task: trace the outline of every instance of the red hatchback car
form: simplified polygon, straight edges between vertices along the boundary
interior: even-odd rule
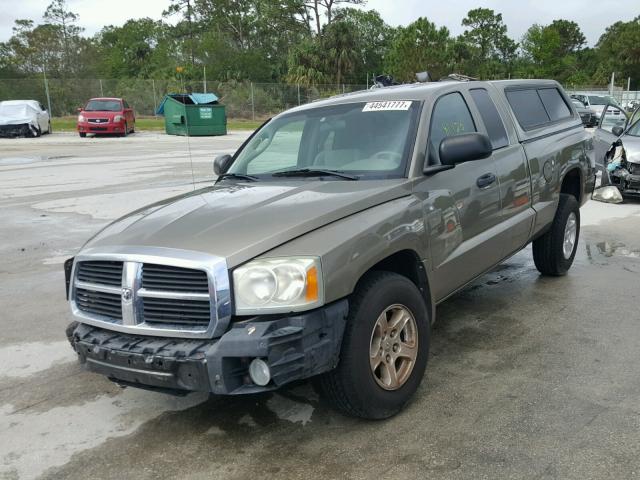
[[[86,137],[87,133],[98,134],[117,134],[121,136],[125,136],[135,131],[135,114],[133,110],[124,99],[118,98],[93,98],[82,108],[78,109],[77,127],[80,137]]]

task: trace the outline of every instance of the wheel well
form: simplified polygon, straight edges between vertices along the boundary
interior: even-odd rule
[[[578,204],[581,204],[582,197],[581,184],[581,173],[579,169],[576,168],[569,171],[565,176],[562,182],[560,193],[570,194],[574,196],[578,202]]]
[[[412,250],[402,250],[391,255],[372,266],[368,271],[387,271],[396,273],[404,276],[411,280],[416,285],[423,295],[428,305],[430,304],[430,297],[428,281],[422,262],[416,252]]]

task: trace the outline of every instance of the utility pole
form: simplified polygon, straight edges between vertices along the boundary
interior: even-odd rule
[[[613,96],[614,91],[615,79],[615,72],[612,72],[611,78],[610,89],[610,96]]]
[[[44,84],[46,97],[47,98],[48,112],[51,119],[52,114],[50,96],[48,82],[46,76],[46,66],[43,65]]]
[[[251,98],[252,116],[252,120],[255,120],[255,112],[254,95],[254,91],[253,82],[250,83],[251,94]]]
[[[207,87],[206,70],[206,65],[203,65],[203,85],[204,93],[207,93]]]

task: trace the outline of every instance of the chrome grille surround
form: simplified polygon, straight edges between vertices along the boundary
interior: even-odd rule
[[[71,276],[70,303],[73,316],[80,322],[115,331],[143,335],[185,338],[211,338],[221,336],[226,330],[231,317],[232,310],[228,269],[225,259],[218,256],[186,250],[157,247],[102,247],[86,249],[76,256]],[[207,274],[209,293],[176,291],[150,290],[142,287],[142,270],[144,263],[204,271]],[[207,300],[210,305],[210,316],[208,324],[187,325],[183,323],[153,322],[148,324],[144,320],[144,298],[154,298],[201,302]],[[78,280],[77,273],[79,263],[85,261],[120,261],[124,262],[121,286],[102,285],[83,282]],[[92,290],[121,296],[122,312],[122,319],[82,311],[76,301],[78,289]]]

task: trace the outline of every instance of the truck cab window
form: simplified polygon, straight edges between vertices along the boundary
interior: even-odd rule
[[[443,96],[438,99],[432,113],[431,123],[429,137],[429,164],[439,164],[439,146],[443,139],[452,136],[468,133],[472,133],[477,131],[472,116],[462,95],[458,92],[454,92]]]
[[[571,117],[571,112],[557,88],[545,88],[543,89],[539,89],[538,92],[545,108],[553,122],[561,119]]]
[[[538,94],[536,89],[523,89],[521,90],[506,91],[506,96],[512,110],[523,129],[528,130],[541,126],[549,122],[550,119]]]
[[[471,89],[470,93],[479,111],[492,144],[494,150],[507,146],[509,142],[503,122],[493,101],[490,97],[486,89]]]

